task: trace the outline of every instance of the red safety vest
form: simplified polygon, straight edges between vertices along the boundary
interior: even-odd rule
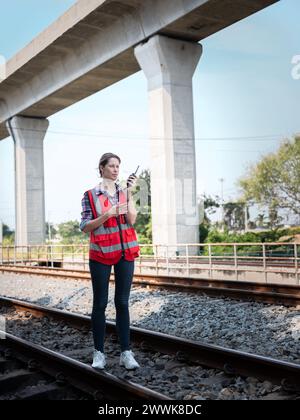
[[[125,260],[132,261],[139,256],[139,252],[140,248],[137,240],[137,236],[134,227],[126,221],[125,215],[123,214],[118,217],[111,217],[96,229],[90,232],[90,239],[89,258],[103,263],[109,265],[116,264],[120,259],[123,254],[125,259]],[[108,211],[112,206],[110,200],[103,194],[97,195],[95,189],[90,189],[88,193],[94,218],[96,218]],[[119,204],[126,203],[126,195],[121,189],[119,192]]]

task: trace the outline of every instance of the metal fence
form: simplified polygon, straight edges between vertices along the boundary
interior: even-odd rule
[[[193,278],[208,277],[212,279],[255,280],[266,282],[288,282],[299,285],[299,266],[300,244],[281,242],[247,243],[205,243],[164,245],[158,244],[140,244],[141,254],[135,261],[135,271],[141,274],[146,274],[193,277]],[[52,244],[48,245],[8,246],[0,247],[0,264],[16,264],[43,265],[50,267],[74,267],[84,270],[88,270],[89,250],[89,244],[75,244],[65,245]]]

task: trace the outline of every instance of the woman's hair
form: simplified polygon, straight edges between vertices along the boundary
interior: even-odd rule
[[[98,169],[99,169],[100,176],[102,177],[102,168],[101,170],[100,166],[105,166],[108,162],[110,158],[114,158],[118,159],[120,165],[121,161],[121,159],[116,154],[112,153],[106,153],[102,155],[99,161]]]

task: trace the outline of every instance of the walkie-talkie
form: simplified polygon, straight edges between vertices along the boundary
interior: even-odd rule
[[[136,170],[134,174],[133,172],[130,176],[132,175],[136,176],[137,170],[138,172],[139,164]],[[127,188],[130,187],[130,184],[127,180]]]
[[[138,164],[136,171],[129,176],[130,177],[132,175],[136,176],[137,171],[138,171],[139,166]],[[127,181],[127,190],[130,186],[130,182]],[[128,204],[128,190],[126,195],[127,199],[127,206]]]

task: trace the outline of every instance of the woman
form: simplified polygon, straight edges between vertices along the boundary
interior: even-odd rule
[[[117,182],[121,160],[118,156],[112,153],[106,153],[100,158],[99,171],[103,181],[92,189],[85,192],[82,201],[82,208],[80,228],[83,232],[90,233],[89,266],[91,275],[93,291],[92,328],[94,343],[94,350],[92,367],[104,369],[106,362],[104,351],[105,325],[105,310],[107,305],[109,281],[112,265],[114,265],[115,289],[116,326],[121,348],[120,361],[120,366],[125,366],[126,369],[136,369],[139,365],[130,349],[130,324],[128,303],[134,270],[134,259],[139,256],[139,248],[135,230],[133,226],[136,220],[137,214],[132,197],[132,190],[136,181],[136,177],[133,173],[127,180],[128,189],[121,189]]]

